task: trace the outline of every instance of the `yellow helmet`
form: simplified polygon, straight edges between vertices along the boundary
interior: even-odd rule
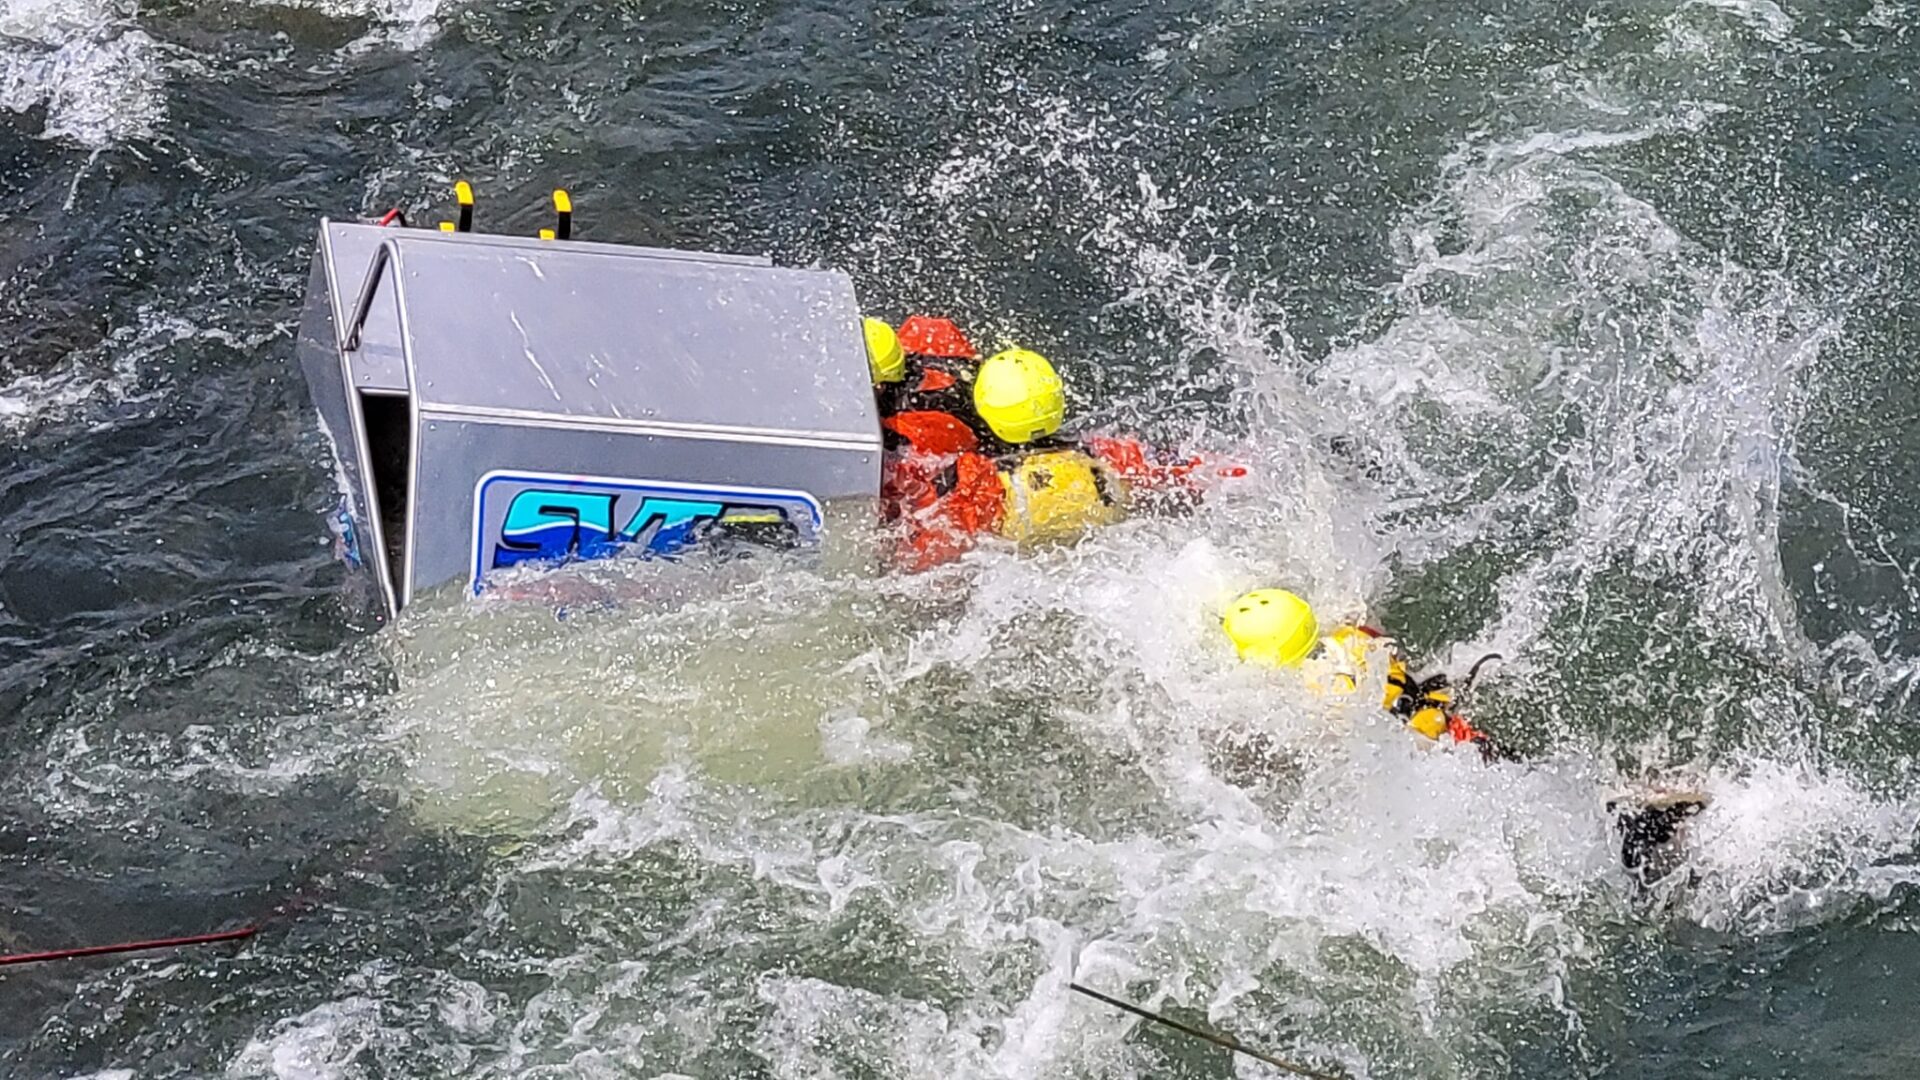
[[[1288,667],[1300,664],[1313,650],[1318,639],[1318,620],[1308,603],[1292,592],[1278,589],[1261,589],[1247,593],[1234,602],[1223,619],[1223,627],[1242,659],[1277,667]]]
[[[1021,444],[1057,432],[1063,420],[1065,407],[1063,383],[1053,367],[1041,354],[1016,348],[1000,352],[983,363],[975,377],[973,395],[976,411],[998,437],[1008,443]]]
[[[1125,517],[1126,485],[1099,461],[1075,449],[1030,454],[1013,467],[1000,475],[1006,498],[998,529],[1001,535],[1024,545],[1073,540],[1095,527],[1115,523]]]
[[[863,328],[872,381],[877,384],[903,381],[905,375],[905,358],[902,346],[894,329],[884,321],[870,317],[863,319]]]

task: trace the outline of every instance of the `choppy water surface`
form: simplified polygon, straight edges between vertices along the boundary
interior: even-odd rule
[[[274,920],[248,947],[11,970],[0,978],[0,1069],[14,1076],[1229,1077],[1265,1074],[1066,994],[1071,978],[1205,1018],[1273,1051],[1366,1077],[1911,1077],[1920,1054],[1909,989],[1920,972],[1915,846],[1916,468],[1914,13],[1902,3],[1299,4],[631,3],[339,0],[302,4],[0,0],[0,738],[0,943],[10,951]],[[747,250],[849,269],[875,312],[930,307],[1057,357],[1083,416],[1244,459],[1254,475],[1189,520],[1130,522],[1077,549],[1025,560],[995,548],[915,580],[876,576],[849,550],[811,561],[590,567],[569,588],[647,598],[558,620],[541,604],[442,604],[368,638],[343,605],[321,518],[331,487],[290,342],[316,220],[405,206],[426,221],[456,175],[480,188],[483,228],[531,233],[553,182],[572,186],[587,238]],[[1229,662],[1214,620],[1236,590],[1272,582],[1386,621],[1436,666],[1505,652],[1477,715],[1540,762],[1490,769]],[[1654,909],[1635,900],[1611,852],[1602,800],[1649,773],[1705,785],[1717,799],[1693,837],[1694,886]]]

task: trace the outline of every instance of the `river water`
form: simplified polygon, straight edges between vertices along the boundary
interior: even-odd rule
[[[712,0],[557,4],[546,0],[0,0],[0,945],[14,951],[268,923],[248,945],[10,969],[0,977],[0,1072],[17,1077],[1217,1077],[1274,1075],[1067,993],[1074,978],[1353,1077],[1911,1077],[1920,1058],[1915,662],[1920,657],[1915,259],[1920,50],[1907,4],[1751,0],[1393,3]],[[402,208],[430,223],[457,177],[476,183],[483,230],[532,233],[554,183],[572,188],[583,238],[756,252],[849,270],[872,312],[947,311],[987,343],[1019,341],[1057,358],[1084,426],[1122,426],[1247,462],[1251,475],[1189,518],[1130,521],[1073,550],[1024,558],[996,547],[917,579],[871,574],[855,527],[819,558],[567,570],[571,588],[632,599],[556,616],[539,603],[432,603],[376,634],[346,604],[321,518],[336,496],[291,351],[316,221]],[[1274,583],[1387,624],[1432,668],[1502,651],[1475,714],[1532,759],[1498,767],[1417,746],[1392,721],[1232,663],[1215,619],[1237,590]],[[1682,889],[1639,897],[1616,862],[1603,801],[1648,781],[1705,787]]]

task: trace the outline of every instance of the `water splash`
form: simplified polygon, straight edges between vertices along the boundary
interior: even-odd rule
[[[41,137],[69,141],[91,150],[151,135],[165,117],[165,78],[161,47],[135,24],[136,7],[116,0],[9,0],[0,7],[0,108],[22,113],[43,108],[46,114]]]
[[[1128,1047],[1112,1018],[1076,1012],[1059,991],[1068,977],[1126,986],[1148,1002],[1187,1005],[1277,1050],[1318,1054],[1367,1076],[1468,1074],[1487,1009],[1544,1033],[1559,1070],[1591,1069],[1608,1051],[1585,1033],[1653,915],[1636,908],[1604,806],[1654,764],[1697,764],[1716,806],[1693,829],[1694,874],[1672,917],[1744,934],[1775,933],[1890,894],[1911,841],[1912,810],[1876,796],[1839,761],[1793,766],[1751,747],[1810,718],[1799,668],[1813,656],[1780,571],[1779,505],[1810,367],[1845,326],[1845,306],[1782,275],[1746,269],[1694,243],[1619,177],[1621,155],[1702,136],[1730,107],[1694,97],[1659,106],[1552,67],[1538,75],[1560,115],[1496,135],[1469,132],[1435,172],[1433,194],[1392,230],[1397,275],[1380,293],[1371,331],[1314,358],[1293,340],[1286,307],[1215,258],[1208,193],[1157,175],[1126,120],[1063,97],[1024,98],[916,180],[874,243],[910,233],[916,216],[1000,199],[1009,178],[1036,172],[1120,305],[1185,331],[1159,376],[1173,393],[1224,382],[1202,431],[1256,467],[1252,481],[1187,519],[1134,521],[1075,548],[1026,558],[990,543],[951,570],[910,580],[775,567],[692,602],[556,622],[549,609],[432,615],[399,644],[406,685],[388,715],[407,767],[391,780],[425,819],[460,830],[513,832],[529,846],[489,878],[502,919],[517,888],[534,881],[587,930],[533,957],[550,981],[522,1002],[508,1073],[590,1056],[636,1071],[753,1060],[781,1075],[1155,1075],[1164,1053]],[[1433,662],[1498,646],[1515,662],[1488,702],[1548,737],[1536,762],[1495,766],[1419,743],[1372,708],[1313,699],[1293,680],[1236,667],[1217,637],[1218,608],[1240,588],[1290,583],[1342,617],[1395,610],[1435,622]],[[1759,735],[1748,741],[1687,738],[1729,684],[1726,656],[1762,667],[1761,690],[1720,707]],[[613,893],[665,881],[688,893],[647,939]],[[1483,584],[1477,613],[1425,577],[1469,572]],[[1628,616],[1650,602],[1660,610],[1656,640]],[[1658,720],[1644,730],[1614,724],[1628,704]],[[955,295],[986,304],[984,277]]]

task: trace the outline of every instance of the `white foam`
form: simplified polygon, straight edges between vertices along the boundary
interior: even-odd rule
[[[1691,0],[1691,4],[1713,9],[1733,15],[1765,40],[1777,44],[1792,41],[1796,20],[1774,0]]]
[[[897,764],[908,759],[912,753],[912,746],[908,742],[876,736],[874,723],[865,717],[857,715],[846,715],[823,720],[820,725],[823,757],[830,763],[837,765],[851,765],[863,763]]]
[[[331,0],[336,7],[354,11],[373,20],[379,28],[359,40],[351,48],[363,48],[381,44],[407,51],[417,50],[432,42],[439,34],[439,16],[444,0]]]
[[[707,872],[707,902],[680,933],[693,944],[726,933],[749,951],[842,918],[872,919],[879,908],[909,927],[916,948],[939,949],[960,1007],[858,989],[805,974],[757,974],[758,998],[772,1010],[758,1025],[754,1044],[780,1075],[807,1075],[838,1061],[904,1077],[1041,1075],[1125,1057],[1113,1017],[1065,993],[1068,979],[1148,981],[1187,1001],[1190,980],[1223,987],[1207,1007],[1216,1020],[1238,1019],[1241,1000],[1281,974],[1330,994],[1366,984],[1377,999],[1376,971],[1327,963],[1327,944],[1344,940],[1409,978],[1380,1008],[1381,1015],[1435,1024],[1457,1010],[1446,981],[1497,944],[1501,1000],[1533,995],[1550,1007],[1557,974],[1588,948],[1573,919],[1584,894],[1617,872],[1591,779],[1565,767],[1486,769],[1473,756],[1420,753],[1382,729],[1332,741],[1334,758],[1310,770],[1307,799],[1279,813],[1219,800],[1179,767],[1163,770],[1164,794],[1192,812],[1190,827],[1108,841],[983,819],[960,808],[879,817],[843,806],[794,817],[774,798],[722,787],[683,772],[663,775],[642,806],[624,806],[596,795],[576,798],[555,831],[570,840],[519,856],[502,879],[624,864],[655,850],[695,854]],[[638,1068],[646,1056],[621,1057],[617,1029],[694,1006],[645,968],[587,954],[564,960],[565,978],[527,1003],[517,1065],[560,1049],[540,1036],[559,1015],[610,1060]],[[781,895],[781,924],[746,930],[729,917],[741,894],[771,887]],[[1005,966],[1020,956],[1037,967],[1031,978]],[[645,986],[645,1005],[636,1017],[631,1004]],[[1320,1020],[1305,1009],[1296,1019],[1310,1027]]]
[[[1896,886],[1920,884],[1920,865],[1915,862],[1915,839],[1920,826],[1920,798],[1879,796],[1845,772],[1818,769],[1808,763],[1760,759],[1743,766],[1717,768],[1703,787],[1712,797],[1712,806],[1689,826],[1691,865],[1699,877],[1684,901],[1689,918],[1726,932],[1778,932],[1839,917],[1864,902],[1884,901]]]
[[[172,350],[188,342],[208,342],[236,350],[254,350],[279,337],[279,330],[269,328],[242,335],[217,326],[204,326],[150,306],[141,306],[132,324],[116,327],[98,344],[72,353],[44,371],[30,372],[0,385],[0,432],[18,434],[43,424],[79,422],[90,427],[125,421],[127,409],[148,402],[163,391]]]
[[[341,1080],[361,1074],[362,1057],[387,1031],[382,1022],[382,1005],[372,997],[356,996],[325,1003],[300,1015],[274,1024],[269,1035],[252,1037],[225,1069],[229,1078],[271,1077],[275,1080]]]
[[[197,71],[197,62],[163,46],[139,25],[136,0],[0,0],[0,108],[18,112],[46,109],[41,137],[70,142],[95,151],[134,140],[154,137],[166,120],[168,77],[178,66]],[[335,18],[365,19],[372,28],[345,48],[350,54],[376,48],[421,49],[438,35],[441,0],[254,0],[264,6],[311,8]]]
[[[42,137],[67,140],[92,149],[151,135],[165,115],[165,73],[160,50],[152,38],[133,23],[134,6],[105,0],[0,0],[0,107],[19,112],[45,107],[47,115]]]
[[[1838,331],[1840,314],[1785,282],[1707,259],[1648,205],[1587,159],[1590,154],[1700,130],[1726,107],[1697,101],[1651,116],[1628,112],[1584,82],[1548,85],[1588,127],[1546,128],[1466,142],[1445,161],[1435,203],[1398,226],[1397,241],[1406,265],[1394,292],[1403,312],[1384,333],[1334,353],[1324,371],[1346,410],[1368,414],[1402,491],[1482,491],[1468,515],[1425,515],[1378,520],[1404,563],[1433,562],[1491,534],[1553,534],[1571,521],[1572,535],[1511,574],[1502,595],[1503,618],[1460,651],[1524,654],[1563,598],[1623,556],[1652,571],[1701,579],[1699,599],[1726,634],[1744,640],[1765,639],[1801,658],[1812,651],[1798,630],[1779,566],[1776,510],[1785,453],[1802,409],[1802,375]],[[1598,295],[1608,304],[1576,341],[1554,324],[1562,312],[1588,307]]]

